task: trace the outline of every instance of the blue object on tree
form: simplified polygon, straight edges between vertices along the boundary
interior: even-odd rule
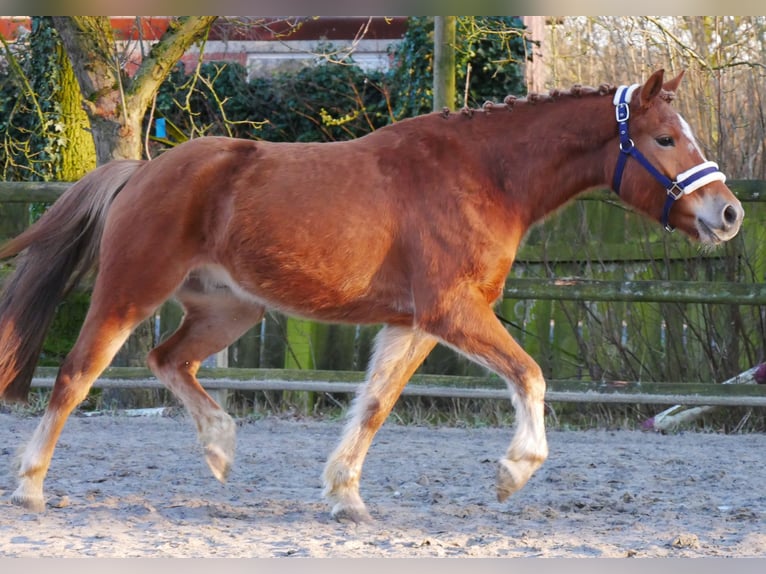
[[[157,118],[155,121],[155,136],[159,138],[165,138],[167,134],[166,131],[166,122],[165,118]]]

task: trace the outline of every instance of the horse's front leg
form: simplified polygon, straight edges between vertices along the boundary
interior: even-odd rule
[[[332,505],[332,516],[339,520],[348,519],[357,522],[367,521],[371,518],[359,493],[359,482],[364,459],[375,434],[387,418],[406,383],[437,342],[434,338],[416,329],[401,327],[385,326],[376,337],[374,351],[368,370],[366,382],[360,388],[351,409],[349,418],[341,441],[328,460],[324,472],[324,495]]]
[[[497,478],[497,499],[502,501],[522,487],[547,458],[548,450],[544,425],[544,406],[545,382],[540,367],[515,341],[496,318],[489,303],[479,292],[464,287],[459,293],[454,293],[447,303],[437,306],[440,311],[419,317],[418,324],[443,342],[475,362],[495,372],[505,380],[509,388],[516,415],[516,430],[506,454],[499,462]]]

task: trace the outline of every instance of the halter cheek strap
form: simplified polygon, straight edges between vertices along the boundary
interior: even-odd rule
[[[674,229],[669,223],[669,217],[670,211],[675,201],[685,194],[689,194],[713,181],[725,182],[726,178],[724,174],[718,170],[717,163],[710,161],[706,161],[683,172],[673,181],[654,167],[649,161],[635,146],[629,135],[628,128],[628,122],[630,115],[629,103],[633,93],[640,85],[634,84],[630,86],[622,86],[618,88],[613,99],[618,126],[620,152],[614,174],[612,188],[619,195],[620,187],[625,166],[629,157],[636,159],[668,192],[661,219],[661,223],[669,232]]]

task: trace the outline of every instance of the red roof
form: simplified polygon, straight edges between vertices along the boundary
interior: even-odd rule
[[[209,36],[209,40],[316,40],[320,39],[333,40],[351,40],[363,33],[366,39],[397,39],[402,37],[406,29],[407,17],[305,17],[277,18],[239,17],[234,19],[219,20],[212,28]],[[168,27],[170,17],[144,17],[126,16],[110,18],[118,39],[136,39],[154,40],[159,39]],[[0,33],[7,40],[12,41],[16,39],[20,31],[31,30],[31,21],[29,17],[13,16],[0,17]]]

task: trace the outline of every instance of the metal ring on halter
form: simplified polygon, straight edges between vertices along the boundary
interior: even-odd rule
[[[628,137],[626,141],[621,141],[619,144],[620,151],[624,153],[629,153],[634,147],[634,143],[632,139]]]
[[[667,189],[667,194],[675,200],[679,199],[685,192],[683,188],[679,186],[678,182],[673,182],[673,186]],[[677,190],[676,194],[673,190]]]

